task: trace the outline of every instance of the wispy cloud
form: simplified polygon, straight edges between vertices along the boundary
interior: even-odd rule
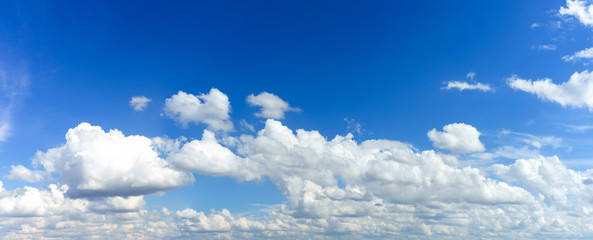
[[[445,90],[458,89],[459,91],[470,90],[479,90],[485,92],[493,91],[489,84],[484,84],[479,82],[475,82],[474,79],[477,73],[473,72],[468,72],[466,75],[466,79],[470,79],[470,82],[458,81],[452,81],[446,82],[447,86],[440,88]]]

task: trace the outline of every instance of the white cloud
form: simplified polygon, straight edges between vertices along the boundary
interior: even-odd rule
[[[46,172],[37,170],[35,171],[29,169],[21,165],[17,165],[19,166],[11,166],[12,170],[11,168],[10,174],[6,178],[12,179],[16,179],[31,182],[38,182],[44,180],[46,180],[50,178],[48,173]]]
[[[540,27],[540,24],[538,23],[532,23],[530,26],[531,29]]]
[[[591,125],[566,125],[566,126],[570,131],[580,133],[585,132],[589,130],[593,129],[593,126]]]
[[[593,26],[593,5],[589,5],[587,1],[577,0],[567,0],[566,7],[561,7],[559,11],[559,15],[565,15],[572,16],[576,18],[583,24],[587,26]]]
[[[453,124],[449,124],[443,127],[444,132],[440,132],[435,129],[430,130],[427,134],[430,140],[432,141],[434,146],[440,148],[447,149],[454,153],[466,153],[484,151],[485,149],[484,145],[480,142],[479,138],[480,134],[473,126],[462,123],[455,123]]]
[[[45,216],[59,214],[68,214],[68,213],[85,211],[87,203],[85,200],[70,199],[64,196],[64,193],[69,189],[65,186],[57,187],[54,183],[44,190],[40,190],[36,188],[26,187],[10,191],[7,191],[1,188],[0,195],[0,216],[17,217],[28,217]]]
[[[538,45],[537,48],[541,50],[553,51],[557,49],[557,46],[552,44],[545,44],[541,45]]]
[[[457,81],[449,81],[448,83],[447,81],[447,86],[442,88],[443,89],[449,90],[454,89],[459,89],[460,91],[467,90],[479,90],[485,92],[492,91],[492,90],[489,84],[477,83],[474,84],[472,83]]]
[[[151,99],[148,98],[144,96],[135,96],[133,97],[132,97],[129,103],[130,105],[134,110],[135,111],[143,111],[147,106]]]
[[[69,185],[68,196],[77,197],[104,196],[134,196],[172,189],[191,183],[194,180],[192,176],[174,169],[163,159],[159,158],[157,153],[153,148],[151,139],[141,136],[124,136],[122,132],[115,130],[104,132],[99,126],[92,126],[87,123],[81,123],[77,128],[70,129],[66,135],[66,143],[59,147],[51,149],[45,152],[38,152],[33,164],[41,164],[48,173],[56,173],[60,175],[58,181],[62,185]]]
[[[178,168],[198,173],[217,176],[222,175],[243,177],[249,180],[255,179],[255,176],[247,173],[247,163],[243,161],[230,150],[224,147],[218,143],[213,132],[206,130],[205,129],[201,140],[194,140],[183,145],[180,151],[170,154],[167,160]]]
[[[252,94],[247,97],[247,102],[253,106],[257,106],[261,107],[261,111],[255,114],[255,115],[259,117],[266,118],[283,119],[285,112],[290,111],[300,111],[300,108],[294,108],[289,106],[289,104],[277,96],[273,94],[265,92],[263,92],[256,96]]]
[[[466,78],[471,80],[472,81],[473,81],[476,75],[476,73],[474,72],[469,72],[466,74]]]
[[[560,104],[564,107],[568,106],[577,107],[587,107],[590,111],[593,110],[593,72],[586,71],[580,72],[575,72],[568,81],[561,84],[554,84],[551,79],[545,79],[533,81],[521,79],[517,76],[513,76],[507,79],[508,83],[512,88],[535,94],[541,99],[556,102]]]
[[[97,127],[81,126],[69,131],[66,145],[40,154],[69,159],[79,156],[84,159],[70,161],[59,168],[90,163],[95,171],[59,171],[61,175],[81,173],[99,184],[108,180],[92,178],[93,174],[105,177],[124,175],[137,179],[139,169],[157,160],[135,162],[136,168],[127,168],[108,160],[101,152],[110,152],[113,148],[100,147],[100,151],[90,147],[88,141],[99,142],[102,147],[113,142],[135,152],[130,141],[151,149],[146,155],[153,156],[158,152],[176,165],[203,174],[251,180],[266,177],[275,184],[286,199],[285,203],[269,206],[263,212],[234,214],[225,209],[205,213],[192,209],[166,210],[145,210],[146,204],[142,196],[111,195],[107,197],[69,198],[70,189],[64,184],[40,188],[28,187],[5,191],[0,181],[0,224],[5,238],[13,239],[34,238],[97,238],[120,239],[128,238],[239,239],[334,238],[338,236],[345,239],[400,238],[440,239],[479,238],[511,239],[516,238],[589,238],[593,236],[590,224],[593,220],[593,170],[576,171],[566,168],[558,158],[537,156],[518,160],[508,165],[497,164],[487,168],[496,179],[487,177],[483,171],[470,167],[460,167],[456,157],[430,150],[421,152],[404,143],[388,140],[371,140],[356,142],[351,134],[328,139],[316,131],[292,130],[275,120],[267,120],[264,128],[255,135],[243,135],[234,140],[232,149],[220,144],[212,132],[205,130],[201,140],[156,138],[150,139],[140,136],[126,136],[114,130],[106,133]],[[462,129],[464,133],[475,131],[468,138],[478,140],[479,132],[470,126],[447,125]],[[161,172],[163,165],[157,164],[152,174]],[[98,162],[116,167],[107,171]],[[76,154],[69,153],[65,149],[77,149]],[[448,135],[457,132],[445,130]]]
[[[186,93],[181,91],[166,100],[164,110],[166,116],[177,121],[185,127],[190,123],[200,124],[201,123],[207,124],[208,128],[214,130],[220,130],[227,131],[233,129],[233,125],[230,119],[229,113],[231,109],[229,100],[227,96],[216,88],[212,88],[208,94],[195,95]]]
[[[567,55],[562,57],[563,60],[569,62],[574,62],[578,60],[585,59],[589,59],[593,58],[593,48],[589,48],[582,50],[575,53],[571,55]]]

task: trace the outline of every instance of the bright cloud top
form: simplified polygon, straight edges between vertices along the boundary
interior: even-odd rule
[[[220,141],[232,143],[227,147],[216,139],[213,132],[205,130],[201,140],[192,141],[126,136],[115,129],[107,132],[85,123],[67,132],[66,145],[39,153],[35,161],[49,171],[59,173],[58,185],[53,184],[44,189],[28,187],[6,190],[0,187],[0,217],[20,216],[4,224],[21,230],[8,233],[14,238],[26,236],[110,236],[116,238],[123,236],[166,238],[172,237],[189,238],[196,237],[211,238],[230,237],[238,239],[304,237],[326,237],[341,233],[355,238],[418,236],[444,238],[472,237],[495,233],[501,238],[512,238],[517,226],[516,219],[522,219],[522,236],[541,237],[542,229],[554,229],[554,234],[562,233],[569,237],[576,231],[588,234],[587,225],[593,218],[585,213],[592,211],[593,172],[589,170],[581,172],[567,169],[557,157],[537,157],[519,160],[509,165],[496,164],[489,168],[495,175],[509,183],[488,178],[480,170],[470,167],[459,168],[456,157],[431,150],[418,151],[406,143],[390,140],[368,140],[357,143],[350,134],[328,140],[317,131],[292,130],[271,118],[256,135],[242,135],[237,138],[225,137]],[[287,201],[268,210],[265,218],[251,218],[232,213],[224,209],[207,214],[190,209],[146,211],[142,194],[174,188],[191,182],[187,174],[172,169],[169,164],[194,173],[252,181],[266,177],[276,185]],[[434,143],[456,152],[484,151],[484,146],[479,141],[479,132],[470,125],[458,123],[446,125],[443,132],[431,130],[429,136]],[[156,150],[167,156],[165,160],[156,156]]]
[[[166,99],[164,110],[166,116],[176,121],[186,128],[190,122],[196,124],[203,123],[207,125],[209,129],[227,131],[233,129],[233,125],[230,119],[231,106],[227,95],[215,88],[212,88],[208,94],[202,94],[197,96],[180,91],[171,97]]]
[[[559,11],[560,15],[565,15],[572,16],[576,18],[583,24],[587,26],[593,26],[593,5],[589,5],[587,1],[577,0],[567,0],[567,7],[561,7]]]
[[[136,111],[143,111],[148,105],[148,103],[152,100],[144,96],[135,96],[134,98],[133,96],[129,103],[132,108]]]
[[[160,158],[154,149],[151,139],[141,136],[125,136],[120,131],[114,130],[105,133],[99,126],[93,126],[87,123],[81,123],[77,128],[70,129],[66,135],[66,143],[62,146],[43,152],[39,152],[34,160],[34,165],[41,164],[47,173],[55,173],[59,174],[58,184],[68,186],[69,190],[67,194],[72,197],[114,196],[135,196],[173,189],[193,182],[193,177],[184,172],[179,171],[171,167],[165,160]],[[35,175],[27,177],[28,172],[17,166],[12,169],[11,176],[27,179],[36,179]]]
[[[564,107],[568,106],[577,107],[587,107],[590,111],[593,110],[593,72],[586,71],[580,72],[576,72],[570,77],[568,81],[561,84],[554,84],[551,79],[544,79],[535,81],[522,79],[517,76],[513,76],[507,79],[508,83],[512,88],[535,94],[540,98],[544,100],[556,102],[560,104]]]
[[[259,117],[266,118],[283,119],[285,112],[292,111],[301,111],[297,108],[290,107],[288,103],[283,100],[279,97],[273,94],[265,92],[263,92],[258,95],[254,95],[252,94],[247,97],[247,102],[253,106],[257,106],[261,107],[261,111],[254,114]]]
[[[435,147],[441,148],[449,150],[453,153],[463,153],[478,152],[486,150],[484,146],[479,139],[480,134],[477,129],[470,125],[462,123],[455,123],[453,124],[449,124],[443,127],[444,132],[438,131],[435,129],[430,130],[427,134],[429,138],[433,143]]]

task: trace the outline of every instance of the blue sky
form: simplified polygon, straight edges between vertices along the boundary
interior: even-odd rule
[[[444,2],[356,1],[244,1],[142,2],[8,1],[0,3],[0,231],[7,238],[115,238],[350,239],[474,239],[482,236],[495,239],[590,238],[593,204],[593,73],[589,72],[593,58],[593,1],[569,0],[565,1],[448,1]]]

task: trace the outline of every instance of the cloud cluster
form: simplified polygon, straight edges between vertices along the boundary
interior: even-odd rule
[[[38,154],[34,161],[47,171],[58,175],[57,183],[45,188],[28,187],[6,190],[0,187],[0,224],[10,238],[29,236],[84,238],[99,236],[106,238],[226,238],[243,239],[266,238],[331,238],[339,235],[346,239],[402,237],[452,239],[468,237],[512,238],[518,236],[529,238],[544,238],[561,235],[565,238],[589,236],[593,233],[587,224],[593,220],[593,193],[593,170],[579,172],[566,168],[558,158],[538,156],[519,160],[508,165],[496,164],[487,168],[495,178],[476,168],[462,167],[456,157],[431,150],[418,151],[408,144],[391,140],[368,140],[357,143],[350,134],[329,140],[317,131],[292,130],[278,121],[270,119],[256,135],[227,136],[217,139],[214,132],[205,130],[200,140],[149,138],[142,136],[126,136],[116,130],[105,132],[101,128],[84,123],[68,131],[65,145]],[[266,178],[273,182],[287,201],[267,208],[261,217],[231,213],[227,210],[213,211],[209,214],[188,209],[172,212],[166,209],[148,211],[142,195],[162,191],[191,183],[192,179],[188,172],[251,181]],[[479,140],[479,131],[468,124],[448,124],[442,132],[431,129],[433,142],[456,152],[482,151],[484,147]],[[27,172],[20,167],[13,167],[14,175],[33,180],[41,170]]]
[[[257,106],[261,107],[261,112],[255,113],[256,117],[279,119],[283,119],[285,112],[292,111],[300,111],[299,108],[290,107],[290,105],[279,97],[273,94],[265,92],[255,95],[252,94],[247,97],[247,102],[253,106]]]
[[[207,125],[209,129],[227,131],[233,129],[233,125],[230,119],[229,113],[231,109],[230,103],[227,95],[215,88],[212,88],[208,94],[195,95],[186,93],[181,91],[171,97],[166,99],[164,110],[166,116],[180,123],[182,126],[187,127],[189,123],[194,123],[196,124],[203,123]]]
[[[509,85],[513,88],[537,95],[540,99],[556,102],[560,104],[564,107],[568,106],[577,107],[586,107],[590,110],[593,110],[593,73],[586,70],[582,72],[576,72],[570,77],[568,81],[561,84],[554,84],[551,79],[544,79],[535,81],[522,79],[517,76],[513,76],[507,79]]]

